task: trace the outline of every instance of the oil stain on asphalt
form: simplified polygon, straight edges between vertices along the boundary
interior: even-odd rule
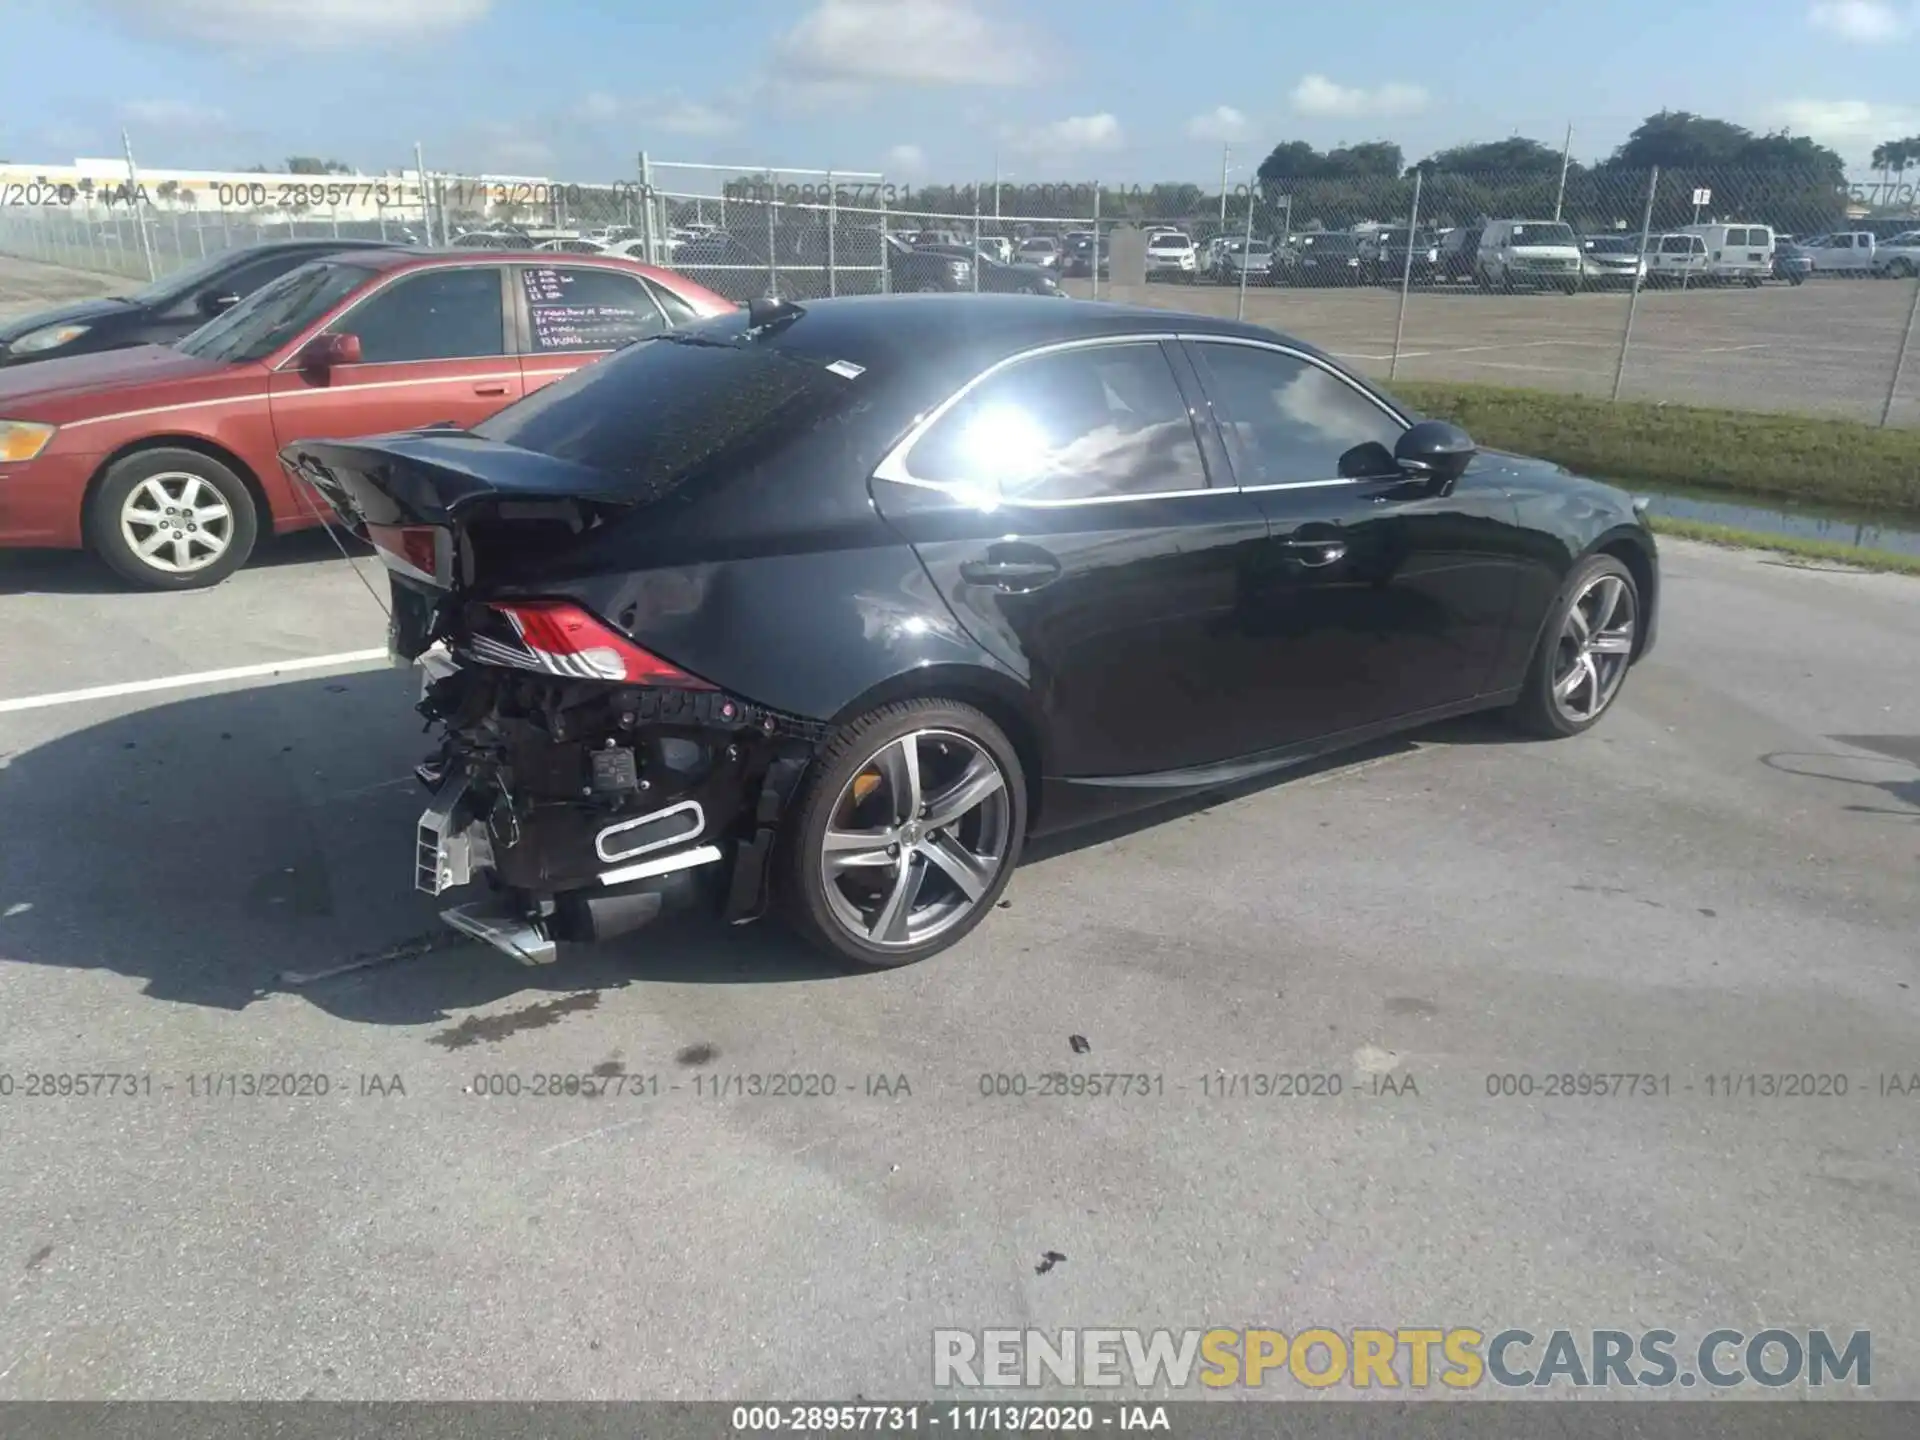
[[[485,1042],[497,1042],[526,1031],[543,1028],[556,1024],[568,1015],[596,1009],[600,1002],[598,991],[586,991],[533,1004],[504,1014],[491,1016],[469,1016],[453,1027],[429,1038],[429,1043],[450,1051]]]

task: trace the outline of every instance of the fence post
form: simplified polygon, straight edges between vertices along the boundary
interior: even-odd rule
[[[652,240],[652,200],[647,181],[650,169],[646,152],[640,152],[639,158],[640,192],[640,223],[642,251],[651,263],[654,256]]]
[[[972,244],[973,254],[971,259],[970,270],[972,277],[972,290],[977,294],[980,287],[981,253],[981,224],[980,201],[977,184],[970,187],[972,191]]]
[[[416,163],[416,175],[422,211],[423,244],[431,249],[435,243],[428,202],[428,190],[421,145],[417,141],[414,148]]]
[[[827,215],[828,219],[827,242],[828,292],[830,298],[837,295],[837,248],[836,241],[838,216],[833,173],[830,168],[827,173],[828,206]]]
[[[1408,227],[1407,245],[1403,272],[1399,310],[1389,370],[1389,382],[1395,377],[1403,341],[1405,320],[1409,299],[1414,246],[1417,238],[1424,172],[1416,168],[1414,193]]]
[[[778,181],[776,172],[769,172],[769,198],[766,210],[766,233],[769,274],[768,296],[775,297],[779,295],[777,226],[778,190]]]
[[[1101,235],[1101,182],[1096,180],[1094,184],[1092,215],[1092,239],[1090,264],[1091,282],[1091,298],[1098,301],[1100,295],[1099,270],[1102,252]],[[996,181],[996,206],[998,202],[998,185]]]
[[[123,128],[122,137],[128,173],[130,207],[135,217],[139,230],[143,256],[148,279],[157,278],[151,241],[144,218],[139,207],[139,179],[128,132]]]
[[[1908,353],[1915,332],[1916,320],[1920,318],[1920,280],[1916,280],[1908,318],[1880,419],[1880,428],[1888,427]]]
[[[1634,274],[1626,321],[1620,346],[1611,398],[1616,403],[1620,398],[1637,306],[1642,287],[1643,271],[1647,261],[1646,251],[1659,178],[1659,166],[1654,166],[1651,172],[1645,205],[1638,261]]]
[[[1236,309],[1236,320],[1244,320],[1246,295],[1251,256],[1251,242],[1253,233],[1254,195],[1250,186],[1248,194],[1248,205],[1243,237],[1243,246]]]
[[[891,245],[887,196],[883,187],[879,197],[880,221],[880,294],[891,294]]]

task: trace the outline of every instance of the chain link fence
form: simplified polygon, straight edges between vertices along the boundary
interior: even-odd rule
[[[1235,186],[1078,182],[915,186],[870,172],[673,163],[640,156],[633,174],[584,183],[429,171],[416,149],[413,169],[384,177],[234,178],[206,184],[90,184],[0,208],[0,251],[31,259],[145,281],[232,247],[285,238],[369,238],[424,245],[626,255],[671,267],[736,302],[772,293],[796,299],[923,290],[1030,291],[1210,313],[1272,327],[1313,343],[1377,378],[1553,388],[1600,396],[1842,416],[1879,424],[1920,425],[1920,360],[1911,356],[1920,309],[1920,214],[1913,185],[1840,186],[1832,174],[1786,170],[1636,172],[1609,167],[1465,175],[1418,166],[1403,175],[1273,178]]]

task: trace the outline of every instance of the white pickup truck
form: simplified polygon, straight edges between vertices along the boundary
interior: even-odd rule
[[[1813,260],[1815,274],[1851,273],[1910,278],[1920,274],[1920,232],[1906,232],[1879,243],[1870,232],[1841,232],[1811,238],[1798,244]]]

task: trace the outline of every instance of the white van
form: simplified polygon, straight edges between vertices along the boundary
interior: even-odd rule
[[[1534,220],[1495,220],[1487,222],[1481,235],[1475,265],[1475,279],[1484,288],[1515,289],[1523,286],[1558,288],[1571,295],[1580,289],[1584,270],[1583,251],[1571,227],[1563,222]]]
[[[1770,226],[1734,223],[1715,223],[1679,227],[1675,233],[1698,236],[1705,246],[1706,258],[1700,264],[1705,279],[1723,281],[1741,281],[1755,288],[1773,273],[1775,238]]]

